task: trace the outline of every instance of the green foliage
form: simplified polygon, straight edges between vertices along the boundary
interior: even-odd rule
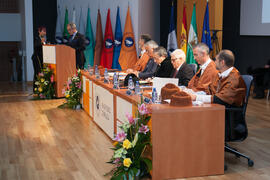
[[[148,158],[145,153],[147,149],[151,148],[151,133],[148,127],[148,121],[151,119],[144,103],[138,106],[139,110],[137,114],[137,119],[128,114],[126,114],[128,121],[120,126],[121,132],[118,133],[114,139],[116,141],[114,144],[115,147],[113,148],[114,154],[108,163],[114,164],[115,166],[110,172],[105,175],[111,175],[111,180],[122,180],[126,179],[131,180],[136,178],[151,177],[150,172],[152,169],[152,160]]]
[[[51,99],[55,97],[55,94],[54,83],[55,85],[53,71],[47,66],[45,65],[43,69],[40,71],[42,72],[37,75],[37,80],[34,82],[36,86],[36,87],[34,90],[34,95],[36,99]]]
[[[67,102],[64,104],[66,105],[70,108],[73,108],[80,104],[80,100],[82,95],[82,88],[81,77],[81,73],[79,69],[76,74],[68,79],[68,80],[65,86],[64,93]]]

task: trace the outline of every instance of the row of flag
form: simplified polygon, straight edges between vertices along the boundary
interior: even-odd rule
[[[115,34],[113,34],[110,16],[110,9],[108,9],[105,29],[104,38],[103,37],[101,18],[100,10],[98,10],[97,17],[96,31],[96,35],[95,40],[93,35],[92,26],[90,16],[90,8],[88,7],[87,17],[87,21],[85,33],[86,41],[86,49],[84,52],[86,60],[84,67],[86,68],[90,65],[91,66],[100,65],[106,68],[109,68],[122,70],[130,68],[136,63],[137,59],[137,55],[132,24],[129,6],[128,8],[125,25],[124,33],[122,33],[119,8],[118,6],[116,18]],[[58,8],[58,15],[56,31],[56,41],[60,43],[60,42],[65,41],[69,38],[69,34],[66,27],[69,22],[68,14],[68,10],[66,8],[65,13],[63,31],[61,31],[61,27],[59,15],[60,15],[60,8]],[[82,9],[81,12],[78,29],[81,34],[83,32],[82,27],[83,27],[82,14]],[[76,22],[75,15],[75,11],[73,8],[72,18],[72,22]]]
[[[197,44],[198,42],[197,24],[196,21],[196,4],[194,4],[192,14],[190,26],[188,37],[188,42],[187,39],[187,27],[186,12],[186,8],[184,4],[183,12],[182,27],[180,39],[180,47],[186,54],[186,60],[187,64],[195,64],[196,62],[194,58],[192,49],[193,45]],[[171,11],[170,28],[168,38],[167,49],[169,53],[178,48],[177,45],[177,39],[175,31],[176,31],[174,23],[174,7],[172,3]],[[202,37],[201,42],[202,42],[208,45],[208,46],[212,51],[212,45],[210,32],[209,23],[209,13],[208,0],[206,6],[206,7],[203,24]]]

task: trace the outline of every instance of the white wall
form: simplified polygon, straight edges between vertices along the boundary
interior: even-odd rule
[[[102,29],[104,34],[108,8],[110,8],[111,13],[110,15],[113,31],[114,34],[116,20],[117,8],[119,5],[120,9],[120,16],[122,28],[122,32],[124,32],[125,23],[128,5],[129,5],[133,27],[133,29],[136,41],[137,51],[138,49],[138,38],[141,33],[147,33],[152,35],[153,39],[159,43],[159,33],[160,29],[159,24],[160,19],[159,16],[159,0],[75,0],[77,1],[71,0],[58,0],[58,5],[60,6],[61,14],[61,24],[63,24],[65,12],[65,8],[68,7],[69,16],[69,20],[72,21],[72,13],[74,6],[76,10],[76,24],[79,25],[79,20],[81,8],[82,8],[83,15],[85,24],[86,24],[87,12],[89,6],[90,8],[90,13],[93,32],[95,37],[96,30],[97,12],[100,8],[102,23]]]
[[[22,80],[28,81],[32,81],[34,72],[32,62],[31,57],[33,53],[33,21],[32,4],[32,0],[23,0],[25,1],[20,1],[20,6],[21,20],[22,34],[21,49],[23,53],[23,57],[22,57],[25,62],[25,66],[24,70],[23,70],[27,78]]]
[[[21,15],[18,13],[0,13],[1,30],[0,37],[0,41],[21,41]]]

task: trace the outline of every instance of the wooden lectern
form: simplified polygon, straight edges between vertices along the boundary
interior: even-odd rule
[[[64,97],[64,94],[62,94],[62,90],[64,87],[69,77],[73,76],[76,72],[76,61],[75,50],[72,48],[68,46],[64,45],[44,45],[43,48],[43,60],[44,64],[47,64],[53,69],[55,78],[56,86],[55,84],[56,97]]]

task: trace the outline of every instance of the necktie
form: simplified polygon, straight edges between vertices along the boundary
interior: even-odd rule
[[[199,77],[201,76],[202,69],[200,68],[196,76]]]
[[[178,72],[178,70],[176,69],[173,75],[173,78],[175,78]]]

